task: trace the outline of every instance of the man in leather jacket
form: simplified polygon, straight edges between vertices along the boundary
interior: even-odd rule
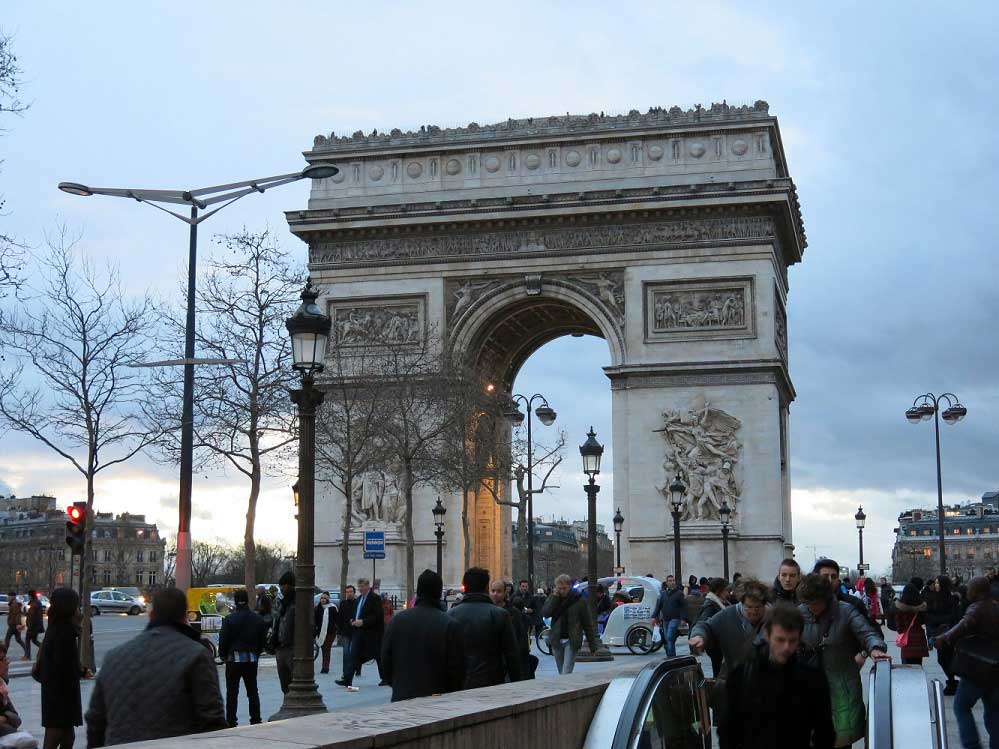
[[[467,570],[463,578],[465,593],[463,599],[450,610],[449,615],[461,624],[465,653],[465,689],[503,684],[508,676],[512,682],[523,679],[522,668],[512,622],[506,610],[494,605],[488,594],[490,576],[487,570],[473,567]]]

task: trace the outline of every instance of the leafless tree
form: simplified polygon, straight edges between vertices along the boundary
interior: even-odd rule
[[[326,395],[316,418],[316,480],[329,484],[344,497],[344,510],[341,528],[341,550],[340,591],[344,590],[348,580],[350,535],[355,515],[354,499],[365,474],[385,461],[385,442],[380,433],[386,413],[384,394],[385,377],[382,371],[383,360],[374,346],[345,346],[334,327],[330,344],[331,350],[320,384]]]
[[[403,519],[406,544],[406,579],[407,601],[414,595],[415,572],[413,518],[414,508],[413,495],[415,486],[432,481],[434,477],[433,458],[439,442],[449,427],[449,412],[447,404],[452,383],[447,374],[442,350],[434,330],[430,330],[418,341],[402,344],[388,343],[377,346],[381,359],[380,369],[386,381],[382,398],[387,410],[383,420],[381,433],[387,453],[386,470],[399,476],[404,500]]]
[[[22,81],[23,71],[14,52],[12,36],[0,30],[0,115],[20,115],[30,106],[20,99],[20,88]],[[10,291],[19,289],[23,282],[20,270],[24,262],[24,247],[7,233],[0,230],[0,299]],[[0,214],[6,201],[0,195]]]
[[[171,587],[175,585],[176,575],[176,542],[172,542],[164,555],[164,586]]]
[[[213,542],[197,541],[192,542],[192,587],[204,587],[219,576],[228,566],[233,552],[232,548],[221,541],[217,540]]]
[[[262,477],[266,468],[282,466],[294,440],[294,410],[287,391],[296,384],[291,361],[290,340],[283,325],[296,306],[303,275],[268,231],[256,234],[245,231],[216,239],[227,252],[220,252],[210,259],[197,293],[196,346],[201,356],[231,361],[226,364],[203,366],[196,369],[194,407],[195,450],[201,464],[231,466],[250,480],[244,529],[244,581],[248,587],[255,584],[255,522]],[[146,411],[155,423],[172,425],[160,443],[162,457],[172,462],[179,462],[182,377],[178,370],[163,369],[157,375],[159,397],[151,399]],[[186,297],[178,307],[163,314],[166,336],[175,351],[184,351]]]
[[[0,391],[0,416],[7,426],[38,441],[72,465],[85,479],[87,504],[85,548],[82,565],[90,561],[95,483],[97,475],[134,457],[160,435],[145,428],[138,418],[139,404],[148,394],[141,370],[132,366],[145,358],[152,332],[151,305],[148,296],[130,301],[123,295],[116,267],[98,268],[88,260],[77,257],[75,242],[64,229],[46,238],[47,251],[37,257],[36,283],[26,287],[22,305],[0,322],[0,340],[10,355]],[[83,664],[93,668],[89,607],[84,607],[83,637]],[[89,600],[90,576],[83,573],[83,600]]]
[[[128,586],[132,585],[132,581],[128,578],[129,564],[134,551],[119,542],[112,550],[110,564],[114,572],[115,585],[120,586]]]
[[[512,505],[504,496],[503,486],[511,471],[510,430],[503,410],[508,407],[507,400],[498,395],[490,381],[466,361],[452,353],[443,359],[443,367],[438,379],[448,384],[442,391],[442,430],[426,462],[434,484],[440,491],[458,491],[462,497],[461,516],[464,551],[464,570],[471,565],[469,497],[483,487],[501,504]]]

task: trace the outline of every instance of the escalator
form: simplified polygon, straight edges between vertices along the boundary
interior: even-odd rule
[[[709,749],[717,745],[711,726],[706,682],[697,660],[690,655],[651,663],[635,676],[616,679],[608,685],[587,733],[584,749]],[[868,689],[868,749],[947,749],[944,702],[941,683],[935,679],[928,687],[925,674],[920,666],[893,665],[880,661],[871,668]]]

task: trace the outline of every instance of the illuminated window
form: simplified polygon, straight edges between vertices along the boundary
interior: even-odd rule
[[[959,535],[960,533],[960,529],[958,528],[955,528],[951,530],[954,535]]]
[[[922,531],[924,536],[928,536],[931,535],[931,531],[927,529]]]
[[[917,531],[915,530],[911,530],[909,533],[909,535],[914,537],[915,536],[917,535]]]
[[[974,529],[970,527],[966,529],[966,535],[971,535],[974,533]]]

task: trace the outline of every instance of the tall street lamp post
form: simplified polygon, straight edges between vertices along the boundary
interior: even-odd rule
[[[624,570],[621,564],[621,535],[623,528],[624,518],[619,507],[613,519],[615,535],[616,565],[614,573],[618,575],[624,574]]]
[[[527,575],[532,591],[534,588],[534,526],[533,497],[535,492],[533,488],[533,464],[532,413],[536,414],[543,425],[549,426],[556,420],[557,414],[549,405],[545,397],[540,394],[534,394],[529,398],[523,395],[517,394],[511,396],[511,408],[507,410],[505,414],[516,427],[524,422],[525,416],[518,406],[518,401],[524,403],[527,414],[527,464],[526,468],[528,489],[527,495],[528,533],[527,545],[528,565]],[[541,400],[541,405],[534,409],[535,400]]]
[[[588,502],[587,524],[588,528],[588,601],[592,621],[596,622],[597,593],[599,586],[596,511],[596,500],[600,487],[595,483],[595,478],[599,473],[601,460],[604,448],[596,439],[595,433],[591,425],[587,440],[579,449],[583,464],[583,471],[588,477],[588,481],[584,486]],[[576,660],[591,661],[608,661],[614,659],[609,650],[601,642],[596,653],[590,654],[580,653]]]
[[[315,414],[325,395],[314,387],[314,375],[323,370],[331,325],[330,317],[322,313],[316,302],[318,295],[310,280],[301,294],[302,303],[286,324],[292,340],[293,366],[301,373],[302,389],[290,391],[291,398],[298,408],[299,431],[298,522],[297,554],[295,560],[295,626],[292,680],[280,710],[271,720],[283,719],[324,712],[326,708],[315,681],[313,654],[313,594],[315,574],[314,559],[314,522]]]
[[[728,542],[730,530],[730,517],[732,511],[724,498],[719,512],[723,542],[723,576],[727,581],[729,577],[729,565]]]
[[[866,520],[866,516],[861,505],[855,515],[856,526],[858,530],[859,555],[858,572],[858,577],[862,574],[866,568],[864,564],[863,549],[863,531]]]
[[[444,521],[446,510],[441,501],[440,497],[438,497],[435,505],[432,510],[435,525],[437,574],[442,576],[442,556],[444,533]]]
[[[669,486],[671,514],[673,519],[674,561],[674,575],[678,585],[682,588],[683,584],[681,565],[680,515],[687,488],[678,472],[674,480]]]
[[[57,187],[65,193],[80,196],[98,195],[127,198],[156,207],[190,225],[185,344],[184,359],[145,363],[141,366],[184,366],[177,546],[175,569],[176,587],[187,591],[191,581],[191,535],[190,530],[192,507],[194,364],[230,364],[233,360],[195,358],[195,334],[197,235],[198,225],[242,197],[306,178],[319,179],[332,177],[340,170],[330,163],[314,163],[299,172],[190,190],[163,190],[92,187],[76,182],[60,182]],[[166,208],[163,204],[190,206],[189,217]],[[216,208],[199,215],[199,211],[220,203]]]
[[[934,418],[935,429],[936,467],[938,498],[937,514],[938,518],[938,538],[941,575],[946,575],[946,566],[944,508],[943,504],[940,447],[939,418],[942,416],[946,423],[952,425],[962,420],[967,414],[967,408],[963,406],[957,396],[950,392],[935,396],[932,392],[916,397],[912,405],[905,413],[907,420],[914,424]],[[944,401],[947,406],[941,415],[940,406]]]

